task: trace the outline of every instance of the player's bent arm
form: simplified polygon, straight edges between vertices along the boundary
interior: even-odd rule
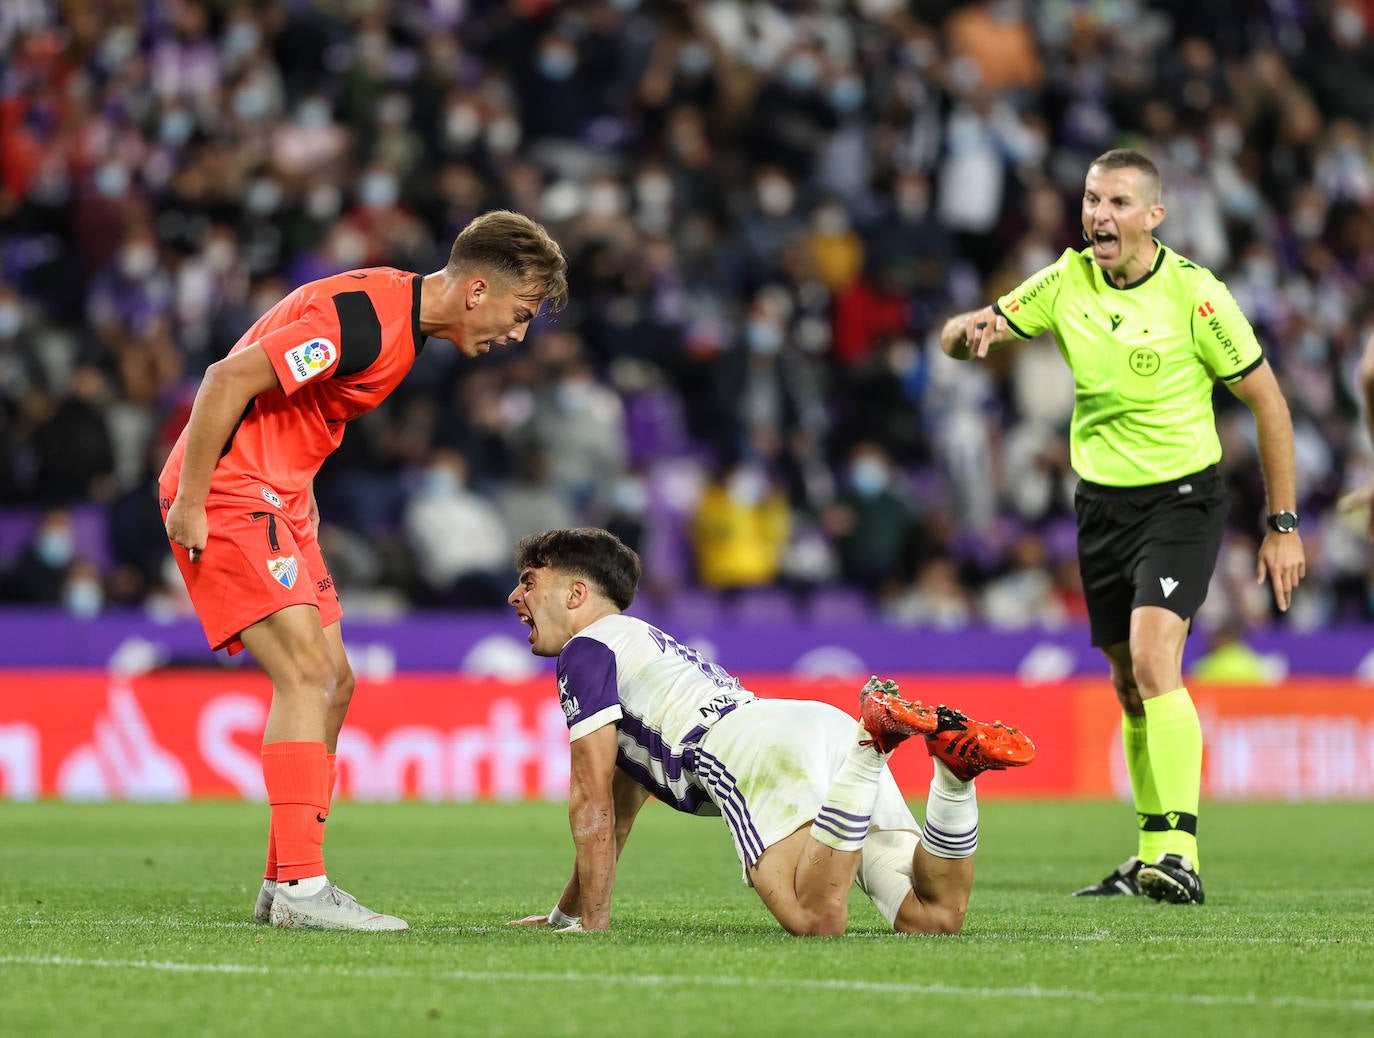
[[[569,823],[576,851],[576,874],[581,896],[582,926],[584,930],[605,930],[609,928],[611,894],[614,882],[616,857],[616,831],[614,781],[617,742],[615,724],[608,724],[573,741],[571,745],[569,804]]]
[[[640,809],[648,798],[649,793],[618,766],[614,772],[612,783],[612,793],[615,815],[616,856],[618,861]]]
[[[187,427],[187,436],[176,496],[166,515],[165,528],[170,541],[187,549],[192,563],[198,562],[209,536],[205,504],[214,470],[226,442],[250,401],[260,393],[279,384],[270,361],[260,346],[254,345],[213,364],[208,368],[197,393]]]
[[[978,310],[966,312],[949,318],[941,328],[940,344],[943,351],[953,359],[960,360],[985,357],[990,349],[1015,340],[1017,336],[1010,329],[1005,317],[989,305]]]
[[[1249,407],[1256,421],[1258,452],[1266,490],[1269,515],[1284,510],[1296,511],[1296,484],[1293,428],[1290,411],[1274,373],[1267,361],[1263,362],[1242,379],[1229,385],[1230,390]],[[1269,529],[1261,543],[1257,568],[1257,580],[1271,579],[1276,603],[1282,611],[1288,608],[1292,592],[1305,574],[1305,555],[1299,533],[1280,533]]]
[[[615,856],[617,861],[624,847],[639,810],[650,794],[620,769],[616,767],[612,781],[612,799],[615,823]],[[580,881],[576,861],[572,873],[552,913],[546,917],[531,917],[531,919],[556,925],[560,920],[555,917],[560,913],[568,920],[580,920],[583,913]]]
[[[639,811],[648,798],[650,794],[620,769],[616,767],[612,781],[612,799],[615,815],[615,853],[617,861],[624,847]],[[548,915],[527,917],[513,922],[518,925],[557,925],[564,920],[580,920],[582,913],[581,891],[576,861],[572,873],[552,912]],[[556,918],[561,913],[562,919]]]
[[[259,344],[255,344],[210,365],[198,390],[187,426],[187,438],[178,487],[178,498],[193,504],[204,504],[214,470],[226,442],[250,401],[260,394],[278,385],[277,376],[269,358]]]

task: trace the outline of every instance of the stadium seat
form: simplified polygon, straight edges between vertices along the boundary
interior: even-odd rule
[[[799,612],[797,603],[791,592],[783,588],[748,588],[741,591],[729,611],[731,621],[743,625],[782,625],[796,623]]]
[[[835,625],[869,623],[873,618],[872,605],[867,594],[859,589],[843,587],[818,588],[808,605],[807,616],[812,623],[818,625],[826,624]]]

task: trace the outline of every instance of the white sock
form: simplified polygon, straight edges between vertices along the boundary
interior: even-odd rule
[[[976,850],[978,839],[978,811],[974,783],[958,780],[940,760],[934,759],[934,776],[931,782],[921,842],[930,853],[938,857],[953,859],[972,856]]]
[[[914,854],[918,845],[917,835],[909,830],[878,830],[871,832],[863,845],[857,879],[859,884],[889,924],[894,923],[906,898],[912,894],[914,883]]]
[[[867,834],[878,792],[878,784],[886,757],[872,747],[856,743],[850,749],[838,773],[833,777],[823,803],[810,830],[811,836],[819,842],[840,851],[859,851]]]
[[[278,888],[293,898],[302,898],[311,897],[319,893],[328,884],[327,875],[318,876],[289,881],[279,881]]]

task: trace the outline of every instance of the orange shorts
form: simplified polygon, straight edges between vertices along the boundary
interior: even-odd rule
[[[198,562],[191,563],[188,550],[171,542],[172,551],[212,650],[227,648],[231,655],[245,648],[239,636],[247,628],[286,607],[301,604],[318,606],[322,628],[340,620],[342,612],[338,594],[308,519],[289,516],[263,500],[213,494],[207,502],[208,540]],[[160,488],[160,505],[164,520],[175,492]]]

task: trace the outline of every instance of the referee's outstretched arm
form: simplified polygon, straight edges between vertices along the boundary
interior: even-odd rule
[[[978,310],[955,315],[947,320],[941,329],[941,346],[944,352],[954,359],[962,360],[985,357],[991,348],[1016,340],[1017,336],[1009,327],[1005,317],[991,305]]]

